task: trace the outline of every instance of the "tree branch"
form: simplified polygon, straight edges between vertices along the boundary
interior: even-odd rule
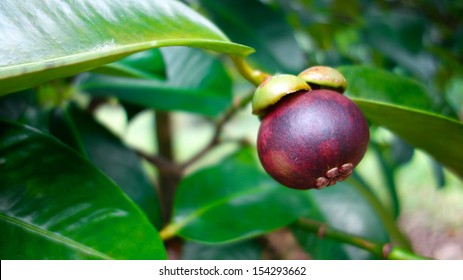
[[[158,157],[153,161],[160,165],[160,158],[167,160],[162,162],[164,163],[167,161],[172,162],[174,161],[174,157],[172,143],[172,135],[170,114],[165,112],[155,111],[156,123],[156,132],[158,143],[158,149],[160,157]],[[170,221],[172,214],[174,196],[177,185],[180,179],[180,173],[171,173],[164,169],[159,169],[159,183],[161,202],[161,206],[163,221],[164,225]]]
[[[198,160],[206,154],[212,149],[220,143],[221,141],[220,137],[223,131],[224,126],[238,111],[246,106],[252,100],[254,92],[251,92],[241,98],[235,100],[231,106],[215,121],[214,126],[214,133],[208,144],[196,154],[191,158],[187,161],[180,165],[179,170],[183,171],[192,164]]]
[[[146,160],[151,164],[155,166],[160,172],[168,173],[172,174],[176,176],[181,176],[181,171],[179,167],[173,162],[159,155],[150,155],[140,150],[135,150],[135,151],[138,155]]]
[[[180,170],[182,171],[202,157],[206,154],[217,145],[221,141],[220,138],[224,126],[234,115],[238,111],[244,107],[252,100],[255,91],[253,91],[242,98],[234,101],[231,107],[229,107],[215,123],[214,133],[211,139],[208,144],[195,155],[190,159],[181,165],[180,166]],[[229,55],[239,73],[246,79],[250,82],[256,86],[260,85],[270,75],[260,70],[255,69],[250,66],[243,57],[233,55]]]

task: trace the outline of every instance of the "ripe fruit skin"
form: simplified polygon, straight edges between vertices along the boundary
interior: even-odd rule
[[[309,91],[300,91],[286,96],[273,106],[263,118],[258,132],[257,147],[260,160],[264,168],[275,180],[288,187],[299,189],[308,189],[315,188],[319,189],[345,179],[351,174],[354,167],[358,164],[365,154],[369,138],[369,131],[367,123],[361,111],[350,99],[339,93],[331,90],[321,89]]]

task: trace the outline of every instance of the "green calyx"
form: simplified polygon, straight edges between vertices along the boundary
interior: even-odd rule
[[[341,94],[346,90],[347,84],[346,80],[342,74],[336,70],[332,68],[324,66],[314,66],[303,71],[298,76],[283,74],[267,77],[258,87],[255,92],[252,103],[252,113],[261,117],[263,117],[271,106],[275,104],[283,97],[289,94],[303,90],[309,91],[313,89],[329,89],[341,93]]]
[[[332,68],[324,66],[315,66],[310,68],[309,68],[299,74],[298,76],[311,86],[314,89],[330,89],[342,93],[344,92],[347,86],[346,80],[342,74],[338,71]]]
[[[304,80],[297,76],[285,74],[282,74],[269,77],[262,82],[258,87],[255,92],[252,103],[252,113],[256,115],[262,116],[269,107],[275,104],[283,97],[287,95],[298,91],[305,90],[311,90],[311,87]]]

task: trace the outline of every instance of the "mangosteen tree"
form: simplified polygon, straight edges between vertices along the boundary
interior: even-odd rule
[[[290,1],[200,0],[191,5],[178,1],[129,0],[71,1],[29,1],[1,0],[0,9],[0,75],[0,259],[279,259],[283,258],[342,259],[420,259],[429,257],[400,223],[410,198],[403,194],[410,189],[435,182],[440,187],[463,185],[463,132],[461,100],[462,70],[453,62],[461,60],[461,35],[447,30],[462,30],[461,17],[450,9],[420,7],[420,13],[407,14],[407,4],[398,8],[373,1],[371,9],[335,0],[327,11],[314,4],[290,5]],[[432,173],[416,163],[422,157],[432,163]],[[411,170],[422,171],[411,180],[402,180]],[[423,177],[426,183],[411,184]]]

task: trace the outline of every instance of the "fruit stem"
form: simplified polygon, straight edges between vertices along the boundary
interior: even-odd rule
[[[241,75],[243,77],[250,82],[256,86],[256,87],[260,85],[266,78],[270,76],[271,75],[260,70],[252,68],[246,61],[243,57],[232,55],[230,54],[229,56],[233,62],[235,66],[235,67]]]
[[[304,218],[301,218],[294,223],[298,227],[311,232],[317,234],[319,238],[328,238],[352,245],[370,252],[380,259],[395,260],[423,260],[428,258],[416,255],[409,251],[408,250],[396,247],[392,247],[390,243],[378,243],[341,231],[335,229],[323,223]]]

